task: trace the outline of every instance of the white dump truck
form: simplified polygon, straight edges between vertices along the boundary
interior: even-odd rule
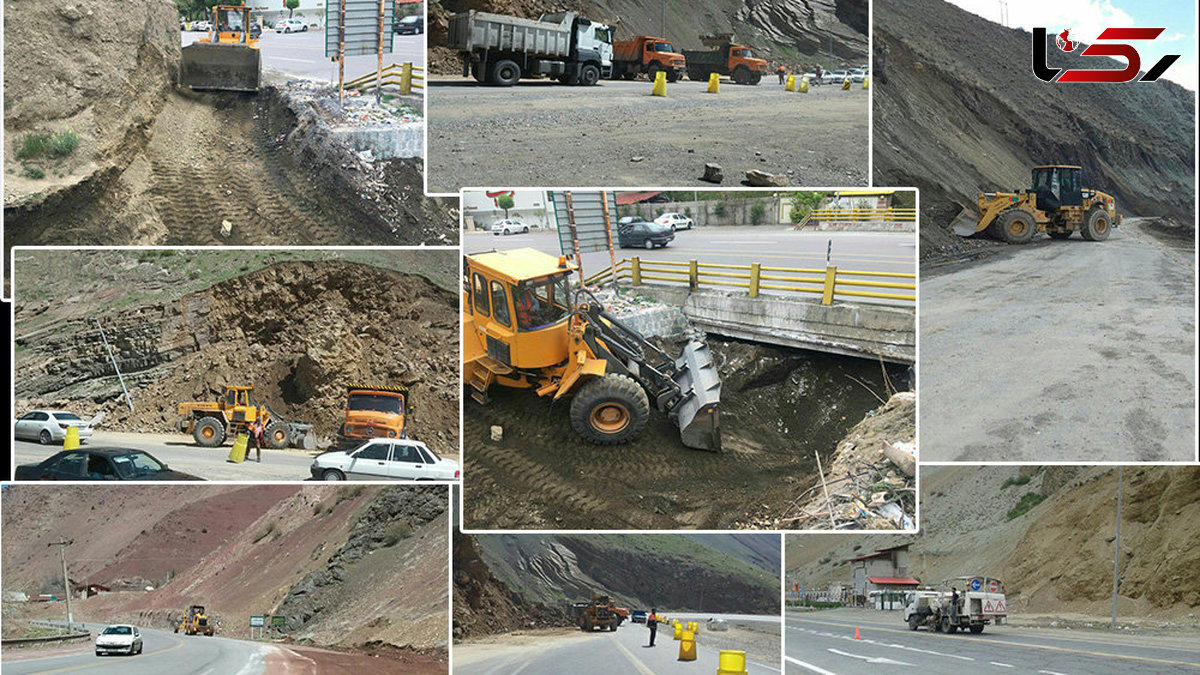
[[[904,619],[910,629],[914,631],[921,627],[945,633],[953,633],[959,630],[968,630],[974,634],[982,633],[988,623],[999,625],[1008,617],[1003,583],[997,579],[981,576],[948,578],[935,588],[921,589],[915,592],[904,613]],[[952,601],[954,588],[958,590],[958,606],[954,607]]]
[[[471,10],[454,15],[449,22],[447,46],[458,51],[463,62],[463,77],[472,76],[477,82],[501,86],[514,86],[522,77],[549,76],[565,84],[591,86],[611,76],[613,49],[611,28],[579,16],[575,11],[544,14],[537,20]]]

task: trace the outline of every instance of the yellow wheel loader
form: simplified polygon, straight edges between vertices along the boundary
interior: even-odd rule
[[[1120,224],[1121,218],[1116,211],[1115,198],[1107,193],[1081,187],[1081,167],[1069,165],[1043,165],[1032,169],[1032,188],[1015,193],[991,192],[977,194],[978,217],[974,218],[964,209],[953,222],[952,229],[961,236],[971,236],[982,232],[1010,244],[1026,244],[1040,231],[1055,239],[1068,239],[1076,230],[1087,241],[1102,241],[1107,239],[1112,229]]]
[[[532,389],[541,397],[570,398],[570,420],[577,433],[590,442],[604,445],[626,443],[637,437],[648,421],[651,405],[669,416],[679,428],[684,446],[713,451],[720,451],[719,415],[720,379],[706,345],[693,340],[674,359],[608,313],[592,293],[584,288],[572,289],[570,279],[577,266],[560,258],[529,248],[469,255],[465,258],[463,300],[464,381],[476,403],[487,404],[491,385]]]
[[[258,39],[251,37],[250,6],[217,6],[212,9],[212,27],[208,35],[194,43],[183,47],[180,69],[180,84],[195,90],[220,90],[258,92],[261,81],[261,56]]]
[[[254,400],[251,386],[226,386],[220,400],[205,402],[185,402],[178,405],[179,422],[176,427],[183,433],[191,433],[197,444],[203,447],[218,447],[228,439],[246,431],[250,424],[258,420],[264,424],[264,437],[265,447],[280,449],[290,447],[311,449],[308,442],[312,425],[307,423],[289,422],[265,404],[259,405]]]
[[[174,630],[175,633],[184,632],[185,635],[193,635],[202,634],[208,636],[213,636],[215,632],[214,622],[206,615],[204,606],[198,605],[193,605],[188,608],[186,613]]]

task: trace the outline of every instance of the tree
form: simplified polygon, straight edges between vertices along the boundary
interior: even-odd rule
[[[513,196],[509,194],[503,194],[498,196],[496,202],[498,207],[501,208],[505,211],[505,219],[508,219],[508,215],[509,209],[513,208],[515,204]]]
[[[752,226],[761,224],[766,212],[766,205],[760,203],[756,203],[751,206],[750,218]]]
[[[293,13],[295,9],[299,7],[300,3],[300,0],[285,0],[285,6],[289,11],[289,18],[292,18]]]
[[[811,211],[815,209],[826,196],[824,192],[798,191],[787,194],[791,199],[791,206],[789,212],[789,220],[794,224],[800,223]]]

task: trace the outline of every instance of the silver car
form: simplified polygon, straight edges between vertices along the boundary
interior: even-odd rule
[[[95,652],[98,657],[108,654],[125,654],[130,655],[141,654],[143,650],[143,641],[139,630],[136,626],[125,624],[108,625],[96,638]]]
[[[456,480],[461,476],[458,462],[440,457],[420,441],[402,439],[374,438],[349,451],[333,451],[322,453],[315,458],[309,471],[314,479],[326,481],[341,481],[349,479],[386,480]]]
[[[17,419],[15,424],[14,435],[17,439],[35,440],[44,445],[63,442],[66,437],[67,429],[71,427],[77,427],[79,436],[81,442],[92,436],[94,420],[86,421],[74,414],[66,411],[52,410],[34,410]]]

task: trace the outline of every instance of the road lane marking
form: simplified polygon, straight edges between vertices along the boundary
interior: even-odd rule
[[[58,673],[63,673],[76,671],[90,668],[94,668],[99,665],[94,662],[90,661],[84,664],[46,671],[38,671],[38,675],[52,675]],[[175,646],[151,652],[145,653],[141,656],[147,656],[166,653],[182,647],[184,642],[179,641]],[[53,657],[57,659],[62,657]]]
[[[873,657],[862,655],[857,655],[831,648],[828,648],[827,651],[843,656],[866,661],[864,662],[875,664],[890,665],[913,666],[914,664],[899,661],[883,657]]]
[[[819,667],[799,660],[789,656],[784,657],[787,662],[795,664],[812,672],[818,673],[820,675],[837,675],[832,672]]]
[[[643,675],[655,675],[654,671],[648,667],[623,645],[617,640],[615,635],[610,639],[619,649]]]
[[[899,644],[882,642],[869,638],[858,640],[854,640],[850,635],[819,631],[789,626],[788,629],[808,633],[822,637],[872,644],[879,646],[956,659],[967,661],[976,661],[971,657],[955,654],[951,654]]]
[[[989,663],[992,665],[1000,667],[1011,668],[1015,667],[1014,665],[991,661]]]
[[[1045,675],[1067,675],[1066,673],[1062,673],[1054,671],[1044,670],[1039,670],[1038,673]]]

